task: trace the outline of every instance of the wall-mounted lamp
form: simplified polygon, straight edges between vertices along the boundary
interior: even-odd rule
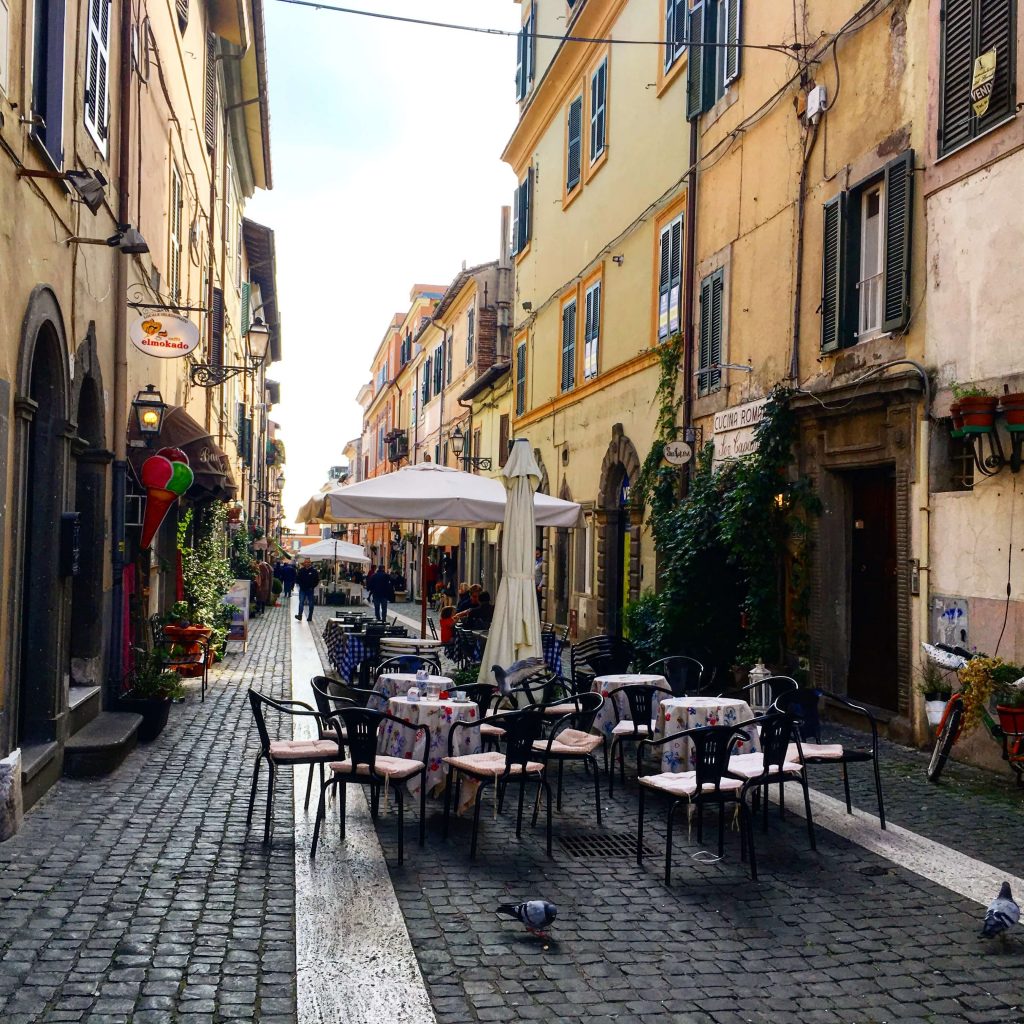
[[[618,254],[611,257],[613,263],[621,267],[624,262],[624,255]]]
[[[98,239],[73,236],[65,239],[65,244],[82,244],[105,245],[112,248],[118,248],[122,254],[144,254],[150,251],[148,245],[139,231],[129,224],[118,225],[118,232],[105,239]]]
[[[87,170],[72,169],[62,172],[47,170],[39,170],[22,167],[17,170],[17,177],[47,178],[53,180],[63,180],[70,183],[83,203],[94,215],[103,203],[105,195],[105,187],[108,183],[102,173],[95,169]]]
[[[472,457],[467,452],[464,456],[466,437],[459,425],[448,435],[452,450],[457,460],[461,461],[466,471],[471,467],[489,471],[492,467],[492,460],[487,457]]]
[[[261,365],[266,357],[271,333],[270,328],[258,315],[250,325],[246,336],[250,360],[254,367]]]
[[[531,301],[527,300],[522,302],[522,307],[525,311],[529,312],[533,310],[533,305]]]
[[[167,406],[164,402],[160,393],[153,384],[148,384],[146,388],[138,393],[132,404],[132,408],[135,414],[139,433],[145,441],[147,446],[151,446],[153,441],[159,435]]]

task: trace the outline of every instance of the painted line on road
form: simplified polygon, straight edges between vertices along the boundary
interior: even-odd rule
[[[337,804],[329,805],[316,861],[309,860],[319,781],[315,778],[309,813],[303,811],[307,768],[294,771],[295,831],[296,937],[299,1024],[437,1024],[370,813],[362,786],[348,787],[345,843],[337,835]],[[292,696],[315,706],[309,680],[324,673],[311,630],[319,624],[291,620]],[[312,719],[296,720],[295,738],[315,736]],[[407,820],[406,843],[415,846],[416,822]]]

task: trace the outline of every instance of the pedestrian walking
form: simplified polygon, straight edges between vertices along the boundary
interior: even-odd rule
[[[278,576],[282,583],[283,587],[283,594],[286,601],[289,601],[292,595],[296,581],[297,571],[293,563],[289,562],[279,563],[278,572]]]
[[[372,600],[376,619],[381,622],[385,622],[387,618],[388,603],[395,600],[395,591],[390,577],[381,566],[376,569],[367,580],[366,588]]]
[[[299,602],[298,613],[294,618],[301,620],[304,607],[308,606],[308,614],[307,621],[312,621],[315,596],[315,590],[320,581],[319,572],[314,568],[310,559],[306,557],[302,564],[302,568],[298,570],[296,577],[299,589]]]
[[[544,584],[544,566],[542,550],[539,546],[535,551],[534,579],[538,608],[539,613],[542,609],[542,603]]]

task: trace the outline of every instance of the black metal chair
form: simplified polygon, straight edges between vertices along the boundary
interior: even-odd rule
[[[625,786],[625,776],[623,742],[630,741],[637,743],[637,774],[640,772],[642,752],[641,741],[650,739],[653,733],[654,698],[656,694],[670,698],[674,695],[669,688],[648,684],[625,684],[606,693],[617,721],[612,730],[608,770],[609,796],[613,796],[613,787],[616,746],[619,750],[621,782]],[[622,719],[616,695],[621,693],[625,696],[630,712],[630,719]]]
[[[840,696],[819,689],[801,688],[780,694],[775,703],[777,709],[796,718],[799,738],[799,748],[789,752],[789,758],[810,766],[841,764],[847,812],[852,815],[852,806],[847,765],[854,763],[872,762],[880,825],[884,831],[886,824],[878,755],[878,731],[876,718],[867,709]],[[871,731],[871,750],[848,748],[842,744],[822,744],[821,739],[821,725],[819,711],[819,700],[823,696],[844,708],[866,718]]]
[[[786,782],[796,782],[802,787],[810,848],[815,851],[816,843],[805,767],[798,761],[788,758],[791,743],[795,742],[798,750],[800,743],[795,721],[791,716],[780,712],[774,712],[756,720],[760,733],[760,752],[732,755],[728,767],[730,774],[746,779],[739,799],[745,804],[747,793],[753,790],[763,805],[763,831],[768,832],[768,787],[774,783],[779,785],[780,816],[784,814],[784,787]],[[757,878],[756,856],[752,828],[749,836],[750,868],[753,881]]]
[[[334,746],[334,756],[329,764],[332,774],[321,786],[310,856],[316,857],[321,822],[325,817],[326,790],[333,785],[340,787],[339,800],[340,836],[343,841],[345,836],[346,786],[351,783],[371,786],[371,806],[376,807],[381,786],[387,793],[389,784],[393,784],[398,810],[398,865],[404,864],[404,796],[402,783],[416,775],[421,775],[419,845],[425,844],[425,825],[427,753],[430,748],[430,730],[424,726],[418,727],[393,715],[364,708],[342,708],[330,719],[340,738]],[[412,732],[417,739],[421,734],[425,742],[423,760],[385,755],[377,752],[379,729],[384,722],[392,722]]]
[[[601,826],[600,778],[594,752],[599,746],[603,746],[605,770],[608,771],[608,750],[605,738],[591,732],[597,713],[601,710],[605,699],[601,694],[591,691],[567,698],[545,707],[546,714],[556,713],[560,716],[555,719],[548,737],[536,740],[533,745],[534,754],[542,759],[546,767],[553,761],[558,765],[556,808],[561,812],[564,762],[573,760],[582,761],[593,771],[597,825]],[[536,804],[532,823],[536,825],[537,809]]]
[[[427,616],[427,623],[432,639],[437,640],[439,639],[437,629],[432,617]]]
[[[645,795],[648,790],[663,793],[671,798],[666,824],[665,884],[670,886],[674,812],[679,805],[684,803],[696,807],[698,843],[703,843],[703,806],[710,802],[719,807],[718,836],[718,857],[724,854],[725,805],[738,802],[741,818],[741,857],[745,857],[747,840],[750,832],[749,810],[741,799],[745,780],[729,771],[729,762],[737,740],[750,738],[749,733],[740,727],[730,725],[696,728],[657,739],[645,739],[640,743],[654,748],[671,741],[687,737],[695,747],[696,766],[694,771],[679,773],[665,773],[639,778],[639,796],[637,842],[637,865],[643,864],[643,835],[645,808]]]
[[[337,742],[338,737],[335,726],[329,724],[331,718],[339,711],[347,707],[360,706],[354,698],[340,695],[331,692],[331,685],[337,685],[336,681],[324,676],[316,676],[311,679],[311,684],[317,709],[321,719],[319,726],[319,739]]]
[[[537,778],[538,788],[544,787],[547,803],[546,856],[552,857],[552,821],[551,792],[543,762],[532,759],[534,743],[540,738],[545,720],[542,708],[530,708],[500,715],[505,749],[504,753],[495,751],[463,755],[454,755],[455,731],[461,728],[480,728],[483,723],[480,719],[469,722],[455,722],[449,731],[448,755],[443,759],[455,777],[449,778],[445,793],[444,836],[448,836],[451,804],[454,796],[457,807],[464,774],[479,783],[474,805],[474,814],[470,858],[475,859],[482,797],[487,784],[496,786],[498,799],[503,803],[505,790],[509,781],[518,777],[519,789],[516,836],[521,837],[526,777]]]
[[[577,693],[592,689],[593,679],[598,676],[628,673],[635,659],[635,651],[629,640],[609,635],[598,635],[587,638],[571,647],[571,674],[573,691]]]
[[[261,763],[266,760],[269,776],[264,836],[264,844],[269,843],[271,830],[276,774],[280,767],[310,766],[304,808],[308,810],[314,767],[319,766],[323,778],[323,765],[331,760],[337,752],[337,743],[331,740],[271,740],[266,720],[265,709],[271,709],[294,718],[313,717],[319,730],[326,724],[308,704],[298,701],[272,699],[250,688],[248,695],[260,742],[260,749],[255,759],[246,824],[247,834],[251,826],[259,773]]]
[[[702,686],[706,667],[698,660],[688,656],[679,655],[659,659],[648,666],[645,672],[664,676],[673,694],[678,697],[699,695],[702,691]]]
[[[482,749],[494,749],[503,735],[503,731],[488,720],[493,717],[502,695],[496,685],[488,683],[475,683],[461,687],[468,699],[472,700],[478,705],[481,724],[480,728]]]
[[[739,698],[749,703],[756,713],[759,709],[763,713],[768,707],[773,706],[781,695],[798,689],[798,683],[791,677],[780,675],[774,675],[766,678],[758,682],[748,683],[736,689],[719,693],[721,697]],[[769,698],[766,701],[762,699],[765,695]]]

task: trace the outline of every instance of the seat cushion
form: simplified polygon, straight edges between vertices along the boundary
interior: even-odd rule
[[[375,775],[386,777],[392,780],[402,780],[412,776],[422,771],[424,767],[423,762],[407,758],[400,758],[387,755],[377,754],[375,760]],[[350,758],[342,761],[330,762],[330,768],[336,774],[353,775],[353,766]],[[354,774],[358,776],[369,776],[369,766],[364,763],[360,763]]]
[[[602,742],[602,738],[598,735],[591,734],[572,729],[566,729],[558,733],[551,745],[551,754],[564,755],[586,755],[594,751]],[[533,749],[540,753],[546,752],[548,740],[536,740],[533,745]]]
[[[843,746],[839,744],[829,744],[801,743],[804,760],[810,759],[842,761],[845,753]],[[786,757],[788,761],[800,762],[800,751],[796,744],[790,744],[787,750]]]
[[[729,770],[748,779],[756,778],[762,775],[764,771],[763,753],[754,753],[734,755],[729,760]],[[782,766],[782,771],[797,773],[802,771],[801,764],[787,759]]]
[[[505,730],[493,725],[486,723],[480,724],[479,731],[481,736],[496,739],[502,738],[505,734]]]
[[[505,773],[506,767],[506,756],[499,752],[485,752],[481,753],[444,757],[443,761],[453,768],[475,775],[484,776],[499,776]],[[544,765],[538,762],[527,762],[526,770],[529,775],[543,771]],[[521,774],[521,766],[517,764],[512,766],[510,774],[515,775]]]
[[[332,756],[336,756],[338,752],[337,740],[319,739],[317,740],[307,740],[273,741],[270,745],[270,755],[272,760],[281,762],[296,761],[325,760]]]
[[[338,737],[337,730],[333,728],[329,728],[321,730],[321,740],[333,740],[336,744]],[[346,733],[342,729],[342,737],[347,739]]]
[[[545,715],[559,716],[575,712],[577,708],[575,703],[568,703],[560,705],[546,705],[544,711]]]
[[[652,730],[648,724],[640,723],[634,731],[634,724],[632,720],[627,719],[619,722],[615,725],[612,731],[612,735],[634,735],[635,732],[641,735],[649,735]]]
[[[696,791],[696,773],[691,771],[680,773],[661,773],[657,775],[640,777],[638,781],[646,787],[669,793],[674,796],[693,796]],[[743,784],[741,779],[722,778],[720,789],[727,792],[739,790]],[[713,792],[715,788],[712,784],[705,784],[704,788],[705,792]]]

